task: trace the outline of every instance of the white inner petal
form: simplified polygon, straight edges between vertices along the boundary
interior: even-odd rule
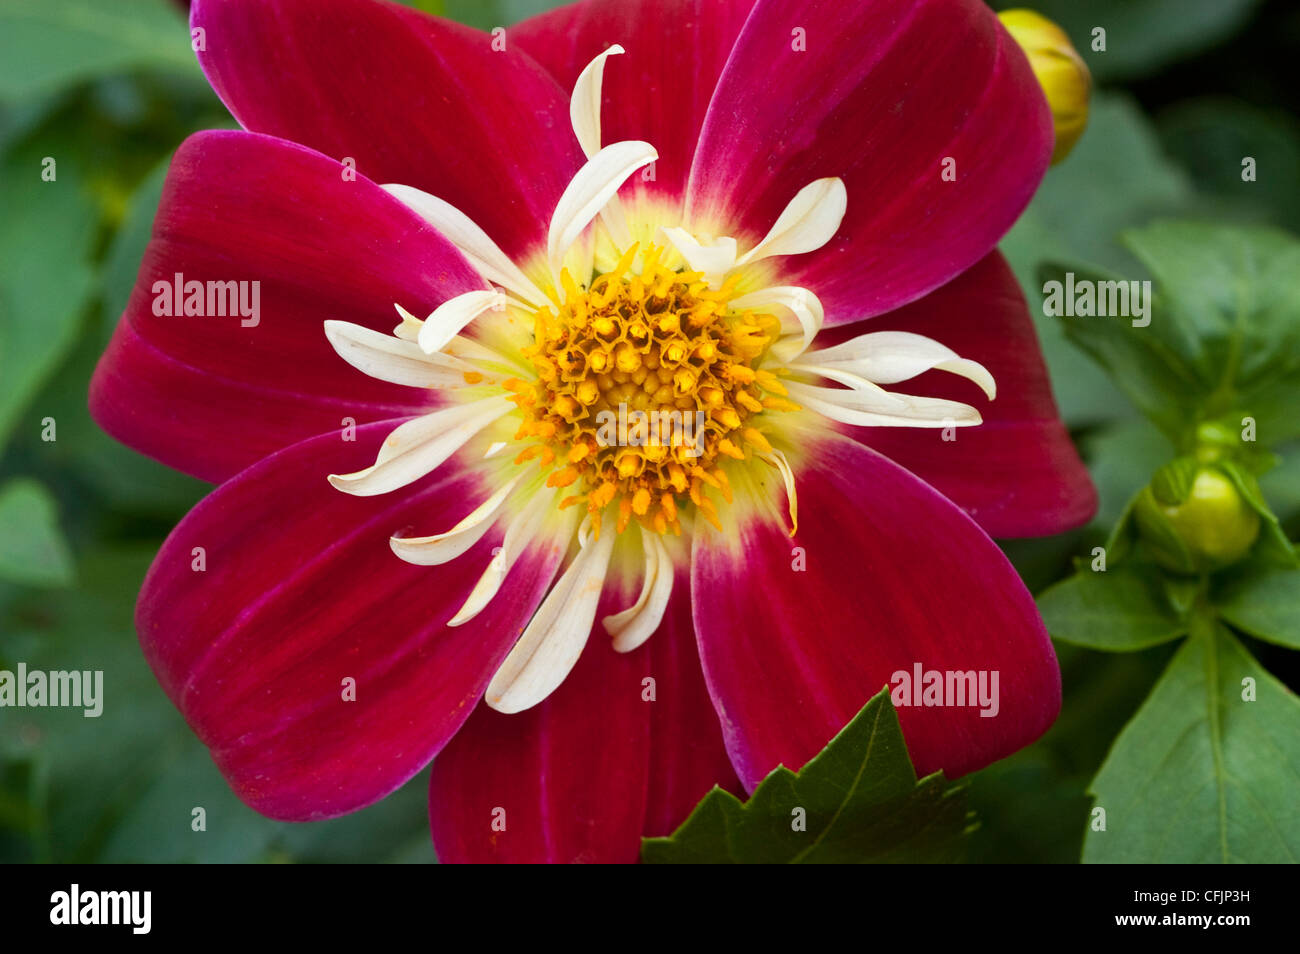
[[[648,143],[637,141],[625,141],[612,144],[601,150],[587,162],[568,185],[557,204],[548,232],[548,261],[557,284],[564,255],[627,179],[639,169],[658,159],[658,152]]]
[[[890,384],[909,379],[931,369],[943,370],[966,378],[977,384],[991,400],[996,398],[996,383],[990,372],[976,361],[961,358],[958,354],[939,342],[918,334],[896,331],[883,331],[862,335],[828,348],[805,354],[800,363],[843,369],[880,384]]]
[[[481,400],[445,408],[404,423],[387,436],[372,467],[350,474],[329,476],[329,481],[336,489],[358,496],[370,496],[386,493],[404,486],[433,471],[483,428],[516,407],[503,396],[493,396]]]
[[[807,374],[813,374],[830,379],[856,391],[864,392],[869,395],[872,401],[882,406],[902,407],[905,403],[902,397],[887,391],[879,385],[853,372],[838,366],[821,366],[800,361],[789,365],[790,369]]]
[[[484,536],[496,521],[497,516],[510,494],[531,468],[526,468],[498,489],[472,512],[446,532],[426,537],[390,537],[390,546],[397,556],[410,563],[420,565],[440,565],[452,560],[466,552]]]
[[[555,508],[555,494],[537,492],[508,526],[499,551],[493,557],[463,605],[449,621],[447,626],[458,626],[470,621],[485,609],[498,592],[514,563],[529,545],[536,545],[547,517]],[[561,531],[554,537],[566,546],[572,532],[572,527],[577,518],[576,511],[571,511],[568,520],[561,525]]]
[[[472,219],[445,201],[415,188],[399,184],[389,184],[382,187],[426,220],[460,251],[485,280],[504,288],[525,302],[538,306],[546,302],[546,297],[536,286]]]
[[[402,340],[414,342],[418,341],[419,332],[423,326],[424,321],[412,314],[400,305],[395,303],[394,307],[401,318],[401,323],[394,329],[393,334]]]
[[[798,522],[798,505],[795,478],[791,467],[785,454],[778,450],[774,449],[768,454],[757,455],[776,468],[781,475],[787,495],[788,509],[791,522],[790,536],[794,536],[797,530]]]
[[[440,351],[458,335],[470,323],[488,311],[505,309],[507,302],[506,296],[496,291],[472,291],[450,299],[437,307],[424,322],[417,339],[420,348],[429,354]]]
[[[765,237],[752,249],[737,261],[741,265],[772,256],[798,254],[816,250],[826,244],[838,230],[847,208],[847,193],[842,180],[835,178],[824,178],[815,181],[801,189],[783,211]]]
[[[570,117],[575,134],[584,153],[589,159],[599,152],[601,147],[601,118],[603,73],[606,59],[611,56],[626,53],[622,45],[614,44],[594,58],[583,70],[576,82],[570,101]]]
[[[859,426],[899,426],[933,428],[979,425],[983,419],[975,408],[959,402],[886,392],[887,401],[875,392],[820,387],[794,382],[786,382],[792,400],[831,419]]]
[[[687,230],[677,227],[662,228],[665,236],[679,252],[692,270],[703,272],[710,285],[717,285],[726,274],[737,265],[737,244],[734,238],[724,236],[707,245],[701,244]]]
[[[443,354],[427,354],[414,343],[348,322],[327,319],[324,323],[326,337],[342,359],[372,378],[407,386],[437,389],[465,387],[467,373],[479,373],[488,381],[495,381],[495,375],[485,372],[468,362]]]
[[[641,537],[645,560],[642,589],[635,604],[628,609],[603,618],[604,629],[613,637],[613,648],[620,653],[631,652],[644,643],[660,626],[671,596],[674,580],[674,570],[671,558],[659,534],[642,528]]]
[[[818,297],[807,289],[795,286],[774,286],[739,296],[731,300],[730,307],[740,310],[767,308],[775,305],[793,315],[798,326],[796,335],[779,339],[771,348],[773,357],[782,362],[790,362],[805,350],[820,331],[824,322],[824,309]],[[783,320],[783,331],[786,324]]]
[[[489,684],[485,698],[490,707],[504,713],[518,712],[537,704],[557,688],[575,665],[588,638],[595,616],[616,534],[607,531],[582,548],[538,609],[522,635]]]

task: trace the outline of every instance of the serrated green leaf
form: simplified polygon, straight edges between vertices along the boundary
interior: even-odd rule
[[[1278,568],[1263,570],[1252,567],[1249,572],[1240,574],[1225,582],[1214,598],[1216,608],[1228,622],[1255,637],[1295,649],[1300,649],[1300,570]]]
[[[73,564],[71,554],[58,526],[56,502],[46,489],[37,482],[26,479],[14,479],[0,487],[0,579],[29,586],[56,587],[71,584],[73,577]]]
[[[969,826],[963,786],[950,784],[939,772],[917,781],[887,689],[880,691],[828,745],[797,774],[781,766],[766,777],[746,803],[715,787],[672,836],[643,840],[642,860],[652,863],[839,863],[952,861],[959,860]],[[804,828],[796,823],[802,813]]]
[[[1084,569],[1042,593],[1037,601],[1049,633],[1054,639],[1097,650],[1112,652],[1129,652],[1148,648],[1177,638],[1187,631],[1186,625],[1171,608],[1161,589],[1161,573],[1149,564],[1127,563],[1101,572]]]
[[[91,77],[137,69],[161,69],[203,83],[191,46],[189,34],[182,11],[166,0],[113,0],[112,4],[87,0],[0,0],[0,99],[18,99],[51,92]]]
[[[1084,841],[1084,862],[1116,863],[1295,862],[1300,859],[1300,816],[1295,795],[1300,768],[1300,700],[1255,661],[1246,650],[1224,627],[1201,620],[1176,654],[1144,704],[1121,733],[1089,790],[1095,797],[1094,818]],[[1105,811],[1105,830],[1096,830],[1098,808]]]

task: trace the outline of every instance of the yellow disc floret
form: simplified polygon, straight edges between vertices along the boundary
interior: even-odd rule
[[[649,531],[680,533],[684,514],[696,508],[715,525],[719,522],[711,490],[728,502],[731,496],[725,463],[772,450],[763,432],[763,413],[794,408],[777,376],[757,366],[781,329],[776,316],[728,308],[735,295],[736,277],[712,290],[702,273],[661,265],[664,250],[651,244],[638,259],[639,246],[633,245],[611,271],[596,276],[584,289],[566,271],[561,273],[562,298],[534,315],[534,344],[523,351],[537,370],[536,382],[508,381],[525,419],[515,438],[530,442],[515,461],[539,460],[549,471],[547,485],[574,489],[560,506],[586,505],[598,533],[600,514],[615,503],[619,533],[634,520]]]

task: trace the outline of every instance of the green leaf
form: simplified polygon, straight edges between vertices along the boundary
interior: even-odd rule
[[[489,31],[496,27],[506,27],[533,16],[563,5],[570,0],[442,0],[443,11],[431,11],[465,24]]]
[[[1176,444],[1185,443],[1185,434],[1203,397],[1205,388],[1181,355],[1164,310],[1154,310],[1149,325],[1135,327],[1132,320],[1123,317],[1067,316],[1056,318],[1065,336],[1096,361],[1108,374],[1115,385]],[[1089,269],[1052,263],[1041,266],[1037,275],[1045,288],[1049,282],[1059,284],[1063,298],[1069,297],[1070,290],[1085,287],[1082,283],[1093,283],[1093,288],[1119,279]]]
[[[1280,230],[1165,221],[1125,233],[1124,240],[1157,280],[1162,307],[1174,324],[1165,336],[1203,384],[1206,417],[1240,409],[1256,416],[1260,443],[1270,446],[1300,434],[1294,403],[1300,396],[1300,241]],[[1178,340],[1168,336],[1177,330]]]
[[[1231,479],[1238,492],[1256,514],[1260,517],[1261,523],[1259,538],[1251,552],[1254,556],[1273,565],[1286,568],[1297,567],[1297,556],[1293,546],[1282,529],[1277,518],[1262,495],[1257,481],[1247,469],[1236,462],[1230,460],[1218,462],[1218,468]]]
[[[0,260],[6,264],[0,275],[0,382],[0,446],[4,443],[21,412],[75,341],[79,322],[94,289],[94,275],[89,262],[98,217],[78,170],[76,157],[61,140],[34,142],[6,156],[0,166],[0,217],[6,224],[0,236]],[[42,171],[53,168],[54,181],[44,181]],[[51,167],[45,161],[47,157],[55,162]]]
[[[1296,812],[1296,780],[1300,770],[1300,700],[1263,668],[1225,628],[1200,618],[1144,704],[1119,736],[1089,790],[1095,797],[1094,819],[1085,839],[1083,861],[1105,863],[1295,862],[1300,859],[1300,812]],[[1097,807],[1105,811],[1105,830],[1095,830]]]
[[[1174,448],[1148,420],[1136,416],[1083,435],[1079,442],[1099,497],[1099,508],[1094,523],[1107,531],[1118,523],[1138,490],[1145,486],[1154,472],[1174,455]],[[1113,556],[1108,550],[1108,561]]]
[[[1225,582],[1214,598],[1216,608],[1229,623],[1258,638],[1300,650],[1300,570],[1276,568],[1262,571],[1252,567],[1249,573],[1242,573]]]
[[[186,76],[198,83],[203,83],[182,12],[166,0],[114,0],[110,3],[82,0],[0,0],[0,100],[25,98],[56,90],[91,77],[140,69],[160,69]]]
[[[715,787],[672,836],[643,840],[642,860],[652,863],[836,863],[954,861],[960,858],[969,829],[964,786],[950,784],[939,772],[917,781],[887,689],[874,696],[853,720],[796,775],[781,765],[766,777],[746,803]],[[801,814],[806,820],[805,831],[796,823]]]
[[[1097,79],[1109,81],[1149,76],[1171,63],[1209,48],[1231,36],[1249,20],[1262,0],[1087,0],[998,0],[993,4],[999,9],[1030,6],[1062,25]],[[1092,32],[1097,26],[1106,30],[1105,52],[1092,50]]]
[[[1147,564],[1128,563],[1099,572],[1085,569],[1048,589],[1038,597],[1038,606],[1049,632],[1054,639],[1097,650],[1112,652],[1129,652],[1148,648],[1177,638],[1187,632],[1187,626],[1172,609],[1160,586],[1161,572]]]
[[[1089,127],[1068,160],[1050,170],[1028,208],[1000,245],[1020,281],[1036,324],[1064,420],[1073,425],[1131,416],[1131,406],[1100,370],[1066,341],[1060,319],[1045,317],[1041,306],[1042,294],[1036,271],[1043,260],[1079,261],[1122,272],[1134,271],[1137,262],[1117,240],[1120,233],[1157,215],[1186,214],[1196,201],[1188,176],[1162,153],[1158,139],[1142,109],[1129,96],[1101,91],[1094,96]]]
[[[56,502],[43,486],[32,480],[14,479],[0,487],[0,578],[16,583],[33,586],[67,586],[73,580],[73,564],[69,549],[58,527]]]
[[[1174,506],[1183,504],[1190,494],[1197,474],[1201,465],[1194,457],[1185,456],[1176,458],[1159,468],[1153,476],[1150,485],[1155,499],[1163,505]]]
[[[165,178],[171,159],[170,155],[146,176],[128,202],[124,219],[109,249],[102,268],[103,308],[108,331],[112,330],[119,316],[124,312],[135,285],[145,251],[152,234],[155,215],[160,201]]]

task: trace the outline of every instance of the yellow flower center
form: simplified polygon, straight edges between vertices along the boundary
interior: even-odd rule
[[[647,530],[680,534],[683,515],[696,507],[717,526],[716,503],[708,496],[712,490],[729,503],[732,494],[724,463],[772,450],[762,431],[764,411],[795,409],[775,375],[758,367],[767,348],[779,336],[780,324],[774,315],[729,309],[737,277],[712,290],[701,273],[662,266],[663,248],[648,245],[638,270],[633,270],[639,247],[633,244],[612,271],[596,276],[587,288],[578,287],[566,269],[561,275],[563,299],[540,309],[534,314],[534,344],[523,351],[537,370],[536,382],[506,382],[525,418],[515,437],[529,442],[515,463],[537,459],[549,473],[547,486],[575,489],[559,506],[586,505],[598,534],[601,512],[617,501],[619,533],[634,519]]]

